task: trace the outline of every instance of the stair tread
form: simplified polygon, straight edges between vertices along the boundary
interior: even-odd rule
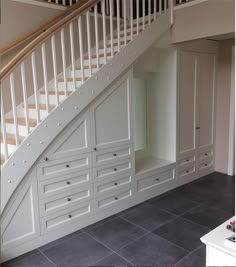
[[[46,104],[39,104],[39,109],[42,110],[46,110],[47,108]],[[28,104],[28,108],[31,109],[36,109],[36,104]],[[55,107],[55,105],[49,105],[49,107],[52,111]]]
[[[74,79],[78,82],[82,82],[82,78],[81,77],[77,77]],[[73,82],[73,78],[72,77],[68,77],[67,80],[67,82]],[[59,81],[57,82],[64,82],[64,79],[62,78],[57,80]],[[90,77],[84,77],[84,81],[85,81]]]
[[[54,91],[48,91],[48,95],[56,95],[56,92]],[[58,95],[65,95],[65,91],[58,91]],[[41,95],[45,95],[46,93],[47,92],[43,90],[41,91],[40,92]],[[72,92],[73,91],[68,91],[68,95],[70,95]]]
[[[10,133],[7,133],[7,144],[12,145],[16,145],[15,135]],[[19,137],[19,142],[21,143],[24,139],[26,137],[20,136]],[[3,136],[1,132],[1,143],[3,143]]]
[[[26,123],[25,118],[17,118],[17,121],[18,125],[26,126]],[[37,121],[34,119],[29,119],[29,126],[31,127],[35,127],[37,125]],[[6,123],[13,124],[14,124],[14,119],[12,118],[8,119],[5,119]]]

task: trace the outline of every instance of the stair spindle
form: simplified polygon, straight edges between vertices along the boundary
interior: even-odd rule
[[[106,52],[107,48],[106,35],[106,15],[105,11],[106,13],[105,6],[105,0],[103,0],[102,3],[102,15],[103,31],[103,38],[104,54],[104,64],[106,64],[107,60],[107,50]]]
[[[142,1],[143,15],[143,32],[145,29],[145,0]]]
[[[148,0],[148,23],[150,26],[151,22],[151,0]]]
[[[59,102],[58,85],[57,77],[58,75],[57,66],[56,49],[55,35],[53,35],[51,39],[52,56],[53,62],[53,69],[54,79],[54,83],[56,98],[56,103],[58,106]]]
[[[81,75],[81,81],[84,82],[84,62],[83,47],[83,37],[82,33],[83,35],[82,30],[82,17],[80,16],[78,20],[79,35],[79,39],[80,55],[80,59]]]
[[[124,24],[124,37],[125,47],[127,44],[127,3],[126,1],[128,0],[123,0],[123,8]]]
[[[23,95],[24,107],[25,120],[27,133],[28,134],[30,133],[29,120],[28,104],[27,95],[26,84],[25,69],[25,65],[24,60],[21,64],[21,70],[22,86]]]
[[[7,137],[6,127],[5,118],[4,106],[4,102],[3,97],[4,99],[2,87],[1,90],[1,126],[3,139],[4,151],[4,157],[6,162],[9,156],[8,150]]]
[[[86,16],[87,32],[87,39],[88,53],[89,69],[89,75],[91,78],[92,74],[92,62],[91,47],[91,38],[90,23],[90,18],[89,11],[87,11]]]
[[[162,0],[161,1],[159,0],[159,15],[163,14],[162,13]]]
[[[69,95],[68,94],[68,89],[67,78],[66,61],[65,43],[65,32],[63,28],[61,31],[61,42],[62,58],[63,74],[64,84],[65,96]]]
[[[117,0],[116,4],[117,6],[117,27],[118,43],[118,51],[119,53],[121,48],[120,41],[120,15],[121,17],[120,10],[120,0]]]
[[[48,114],[50,113],[49,102],[48,88],[48,84],[47,69],[46,54],[46,50],[45,43],[43,43],[41,48],[42,50],[42,56],[43,70],[44,82],[44,86],[46,102],[46,109]]]
[[[131,0],[129,1],[130,5],[130,31],[131,35],[129,36],[131,36],[131,40],[133,40],[133,0]]]
[[[157,0],[154,0],[154,20],[158,19],[157,18]]]
[[[94,13],[95,29],[95,34],[96,50],[96,54],[97,64],[97,68],[98,70],[100,65],[99,56],[99,35],[98,30],[99,32],[98,25],[98,4],[96,4],[94,9]]]
[[[114,39],[113,35],[114,37],[113,28],[113,0],[110,0],[109,4],[110,8],[110,39],[111,53],[112,58],[114,55]]]
[[[75,64],[75,57],[74,40],[74,31],[73,22],[71,22],[69,26],[70,42],[71,61],[72,71],[73,88],[73,90],[76,90],[76,81]]]

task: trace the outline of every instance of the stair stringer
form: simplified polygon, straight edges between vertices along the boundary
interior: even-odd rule
[[[96,97],[122,74],[126,71],[128,67],[134,63],[139,56],[140,56],[171,27],[171,13],[169,9],[165,13],[160,16],[150,25],[123,49],[109,61],[89,79],[77,90],[73,92],[70,96],[49,114],[37,127],[22,143],[5,164],[2,169],[1,176],[1,209],[2,215],[4,218],[4,211],[13,194],[28,172],[40,156],[61,131],[93,101]]]

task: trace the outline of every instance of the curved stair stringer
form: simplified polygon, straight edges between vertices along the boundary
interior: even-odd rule
[[[14,192],[24,179],[24,178],[40,156],[49,145],[64,128],[87,106],[105,89],[126,70],[129,66],[133,64],[139,56],[140,56],[171,27],[171,12],[168,10],[142,32],[113,58],[84,83],[79,89],[75,91],[63,102],[45,118],[23,142],[17,149],[2,168],[1,177],[1,203],[2,219],[4,216],[6,207]]]

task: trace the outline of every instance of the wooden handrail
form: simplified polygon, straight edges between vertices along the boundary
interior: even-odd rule
[[[0,71],[0,81],[2,81],[21,63],[27,56],[31,54],[33,50],[40,46],[40,45],[50,37],[59,31],[67,25],[77,17],[78,17],[84,13],[94,5],[99,0],[81,0],[80,2],[74,5],[70,8],[64,13],[64,17],[61,17],[61,19],[46,29],[37,37],[22,50]]]
[[[2,56],[8,53],[19,46],[28,41],[33,39],[34,37],[39,35],[45,31],[47,29],[59,21],[68,14],[76,7],[73,6],[69,6],[71,7],[67,7],[65,11],[64,11],[59,15],[51,19],[50,20],[24,35],[2,48],[0,48],[0,56]],[[56,5],[57,4],[51,3],[52,5]]]

